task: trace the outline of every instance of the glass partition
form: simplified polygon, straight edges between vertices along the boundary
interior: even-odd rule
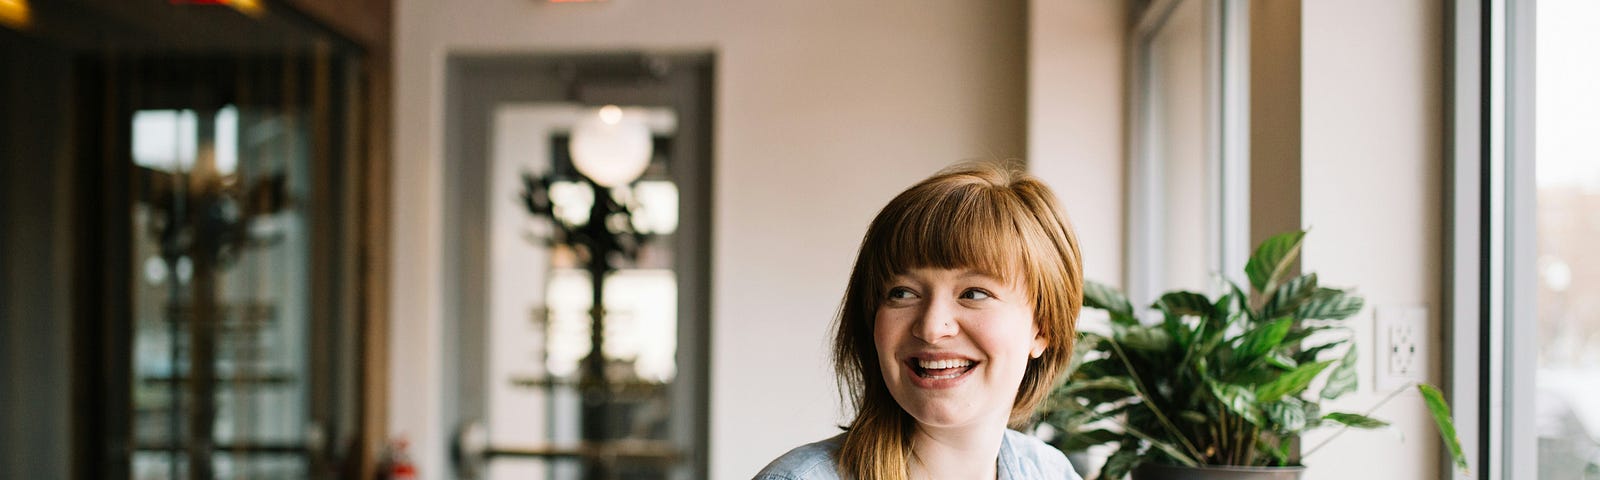
[[[0,1],[27,14],[0,22],[0,53],[10,66],[31,71],[48,89],[29,90],[5,83],[6,106],[42,120],[22,136],[8,123],[4,142],[26,142],[43,155],[16,160],[60,166],[71,190],[39,201],[70,200],[56,220],[70,225],[73,252],[71,274],[72,298],[73,474],[78,478],[143,479],[352,478],[359,472],[361,383],[356,244],[359,86],[360,50],[281,2],[220,2]],[[4,179],[8,188],[30,179]]]
[[[131,124],[136,202],[132,206],[133,276],[133,401],[135,445],[132,467],[135,478],[173,478],[308,477],[310,468],[306,441],[314,426],[310,412],[308,347],[311,310],[310,186],[308,118],[303,114],[272,107],[227,105],[215,110],[135,110]],[[193,439],[207,439],[210,462],[195,463]]]

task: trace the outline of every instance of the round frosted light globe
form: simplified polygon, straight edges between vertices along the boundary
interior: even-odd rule
[[[609,105],[583,116],[572,129],[569,145],[569,152],[575,167],[583,174],[604,188],[626,185],[639,177],[648,166],[652,155],[652,140],[648,127],[635,116],[624,115],[619,107]]]

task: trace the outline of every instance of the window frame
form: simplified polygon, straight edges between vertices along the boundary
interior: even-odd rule
[[[1538,478],[1537,436],[1534,429],[1537,322],[1513,320],[1536,318],[1536,199],[1534,143],[1535,1],[1506,0],[1456,0],[1447,5],[1448,72],[1450,83],[1446,89],[1450,133],[1446,143],[1447,236],[1445,285],[1448,324],[1446,386],[1458,432],[1472,469],[1488,479]],[[1457,471],[1451,478],[1470,478]]]

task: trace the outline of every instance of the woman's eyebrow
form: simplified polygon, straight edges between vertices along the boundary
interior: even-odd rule
[[[974,268],[966,268],[957,278],[965,279],[975,277],[1004,282],[1004,278],[1000,275],[987,272],[986,271]]]

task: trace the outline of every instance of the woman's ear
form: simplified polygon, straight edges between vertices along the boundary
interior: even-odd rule
[[[1036,359],[1042,357],[1047,347],[1047,341],[1043,334],[1041,333],[1035,336],[1032,343],[1032,347],[1030,351],[1030,357]]]

